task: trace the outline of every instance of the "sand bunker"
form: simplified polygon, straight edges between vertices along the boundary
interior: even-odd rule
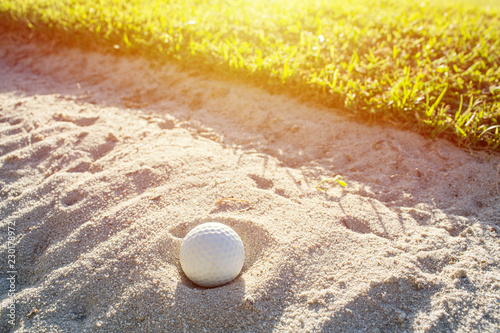
[[[159,66],[140,59],[43,46],[11,35],[0,40],[0,268],[1,332],[357,332],[466,331],[497,332],[500,328],[500,197],[495,183],[499,156],[462,151],[446,141],[425,139],[416,134],[384,126],[361,124],[345,114],[240,84],[183,72],[171,65]],[[178,258],[181,239],[197,224],[213,220],[233,227],[243,239],[247,256],[241,276],[228,285],[207,290],[193,285],[182,273]],[[341,174],[348,187],[326,182],[317,190],[318,182]],[[7,260],[14,248],[15,265]],[[15,320],[10,316],[15,303]]]

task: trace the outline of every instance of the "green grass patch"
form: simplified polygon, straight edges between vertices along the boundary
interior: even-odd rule
[[[0,20],[13,26],[26,26],[40,33],[64,35],[72,44],[86,45],[91,42],[157,59],[173,59],[181,65],[203,71],[209,70],[236,76],[273,88],[316,100],[328,106],[341,107],[361,117],[374,121],[385,121],[434,137],[445,137],[462,146],[500,151],[500,0],[466,1],[359,0],[355,2],[335,0],[217,0],[129,1],[101,0],[3,0],[0,4]]]

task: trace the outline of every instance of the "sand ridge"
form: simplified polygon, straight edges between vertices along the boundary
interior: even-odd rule
[[[151,64],[142,59],[42,45],[9,34],[0,43],[0,229],[2,236],[1,258],[8,258],[7,225],[16,224],[16,326],[8,324],[7,260],[1,259],[1,330],[16,332],[325,332],[498,331],[500,327],[500,198],[495,186],[499,156],[461,150],[446,141],[425,139],[419,135],[385,126],[361,124],[344,113],[233,82],[181,71],[172,65]],[[194,286],[182,273],[177,257],[182,238],[197,224],[215,220],[233,227],[242,237],[247,255],[242,274],[230,284],[209,290]],[[325,193],[315,188],[319,182],[341,174],[348,187],[324,183]]]

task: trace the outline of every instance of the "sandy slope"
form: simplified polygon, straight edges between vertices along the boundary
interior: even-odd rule
[[[361,124],[343,114],[232,82],[223,82],[135,59],[42,46],[11,36],[3,36],[0,43],[0,268],[0,330],[16,332],[341,332],[468,331],[497,332],[500,328],[500,198],[496,188],[496,173],[499,157],[465,152],[444,141],[425,139],[417,135],[391,128]],[[187,280],[179,268],[178,253],[182,237],[197,224],[214,220],[233,226],[244,241],[247,256],[242,275],[227,286],[211,289],[198,288]],[[16,250],[15,294],[9,296],[8,246]],[[325,183],[326,193],[315,189],[320,180],[341,174],[349,187]],[[9,325],[9,303],[15,299],[15,326]],[[15,226],[15,241],[8,245],[8,226]]]

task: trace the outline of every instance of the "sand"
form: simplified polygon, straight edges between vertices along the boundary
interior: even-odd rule
[[[497,186],[498,155],[461,149],[446,141],[428,138],[390,126],[361,123],[347,114],[240,83],[178,69],[174,64],[159,65],[140,58],[62,48],[6,33],[0,40],[0,297],[0,332],[495,332],[500,331],[500,197]],[[225,286],[205,290],[193,284],[183,274],[178,260],[181,240],[194,226],[207,221],[223,222],[237,231],[245,244],[246,259],[241,276]],[[318,183],[341,175],[348,187],[330,182]]]

